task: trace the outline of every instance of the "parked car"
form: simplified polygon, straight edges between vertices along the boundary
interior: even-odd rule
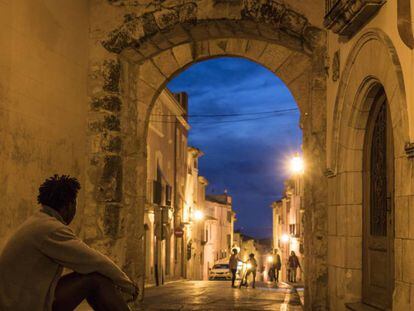
[[[210,269],[209,274],[209,280],[220,279],[232,280],[231,279],[232,275],[229,269],[229,265],[227,264],[216,264]]]

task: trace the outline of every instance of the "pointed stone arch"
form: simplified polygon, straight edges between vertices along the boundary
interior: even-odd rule
[[[142,279],[142,256],[144,229],[143,225],[146,177],[146,141],[149,115],[156,98],[168,82],[177,74],[196,62],[219,56],[234,56],[246,58],[264,66],[280,77],[291,91],[301,111],[301,126],[304,132],[304,152],[309,169],[306,177],[305,204],[305,250],[307,273],[305,298],[309,310],[325,309],[327,302],[327,242],[326,179],[323,173],[325,169],[326,103],[325,33],[309,23],[305,16],[294,11],[280,1],[206,1],[202,7],[198,5],[203,1],[171,1],[171,6],[153,6],[144,10],[133,1],[106,1],[100,8],[107,16],[92,26],[93,47],[90,75],[91,112],[90,121],[91,165],[89,171],[89,214],[95,214],[95,223],[90,224],[85,233],[91,243],[102,245],[104,249],[119,261],[134,278]],[[120,190],[116,193],[108,187],[102,176],[109,176]],[[106,232],[110,224],[115,230],[110,237]],[[111,165],[111,159],[117,159],[118,166]],[[116,215],[120,219],[114,224],[112,215]],[[98,232],[94,231],[93,226],[100,228]]]

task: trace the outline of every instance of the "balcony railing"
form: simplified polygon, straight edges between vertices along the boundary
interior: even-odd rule
[[[325,0],[325,15],[327,15],[335,5],[339,2],[341,1],[339,0]]]
[[[345,37],[351,37],[356,33],[372,18],[376,15],[386,0],[325,0],[325,12],[324,25],[326,28],[331,30],[335,33]]]

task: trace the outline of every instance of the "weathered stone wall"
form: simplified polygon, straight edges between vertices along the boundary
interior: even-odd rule
[[[282,1],[222,0],[163,1],[109,0],[74,1],[34,0],[18,1],[6,0],[0,3],[0,46],[0,155],[3,201],[8,203],[0,211],[0,233],[4,238],[35,209],[35,197],[38,185],[46,177],[54,173],[68,173],[78,177],[83,186],[79,202],[80,209],[76,226],[88,243],[103,250],[124,267],[134,279],[143,281],[143,228],[146,176],[146,143],[148,120],[154,101],[169,80],[195,62],[218,56],[234,56],[245,57],[261,64],[279,76],[289,87],[301,110],[305,154],[315,169],[308,179],[306,239],[308,260],[307,299],[308,309],[323,310],[326,305],[326,245],[325,180],[322,174],[325,148],[325,39],[324,32],[314,26],[324,8],[291,0],[288,5]]]
[[[376,16],[365,25],[354,37],[347,40],[339,40],[337,35],[329,33],[328,39],[328,52],[332,65],[327,83],[328,113],[327,165],[329,170],[328,233],[329,297],[331,310],[345,310],[345,303],[361,301],[362,294],[363,262],[363,210],[363,166],[367,116],[371,107],[367,104],[367,89],[376,84],[384,87],[391,115],[394,142],[395,176],[394,224],[395,236],[394,245],[395,277],[393,301],[393,310],[411,310],[414,304],[414,270],[410,256],[413,252],[414,236],[411,229],[414,223],[414,215],[411,211],[414,188],[411,180],[414,175],[411,149],[404,146],[412,147],[413,137],[413,77],[412,50],[406,46],[399,36],[398,29],[397,1],[387,1]]]
[[[67,1],[41,0],[20,1],[6,0],[0,2],[0,194],[2,202],[0,208],[0,249],[11,232],[23,221],[38,208],[36,201],[38,187],[45,178],[55,173],[68,174],[78,177],[83,187],[79,200],[79,214],[75,225],[77,229],[81,221],[85,199],[84,192],[85,186],[86,150],[87,87],[89,10],[87,1],[79,0]]]

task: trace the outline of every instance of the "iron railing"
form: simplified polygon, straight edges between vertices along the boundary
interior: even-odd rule
[[[325,0],[325,14],[326,16],[339,1],[340,3],[340,0]]]

